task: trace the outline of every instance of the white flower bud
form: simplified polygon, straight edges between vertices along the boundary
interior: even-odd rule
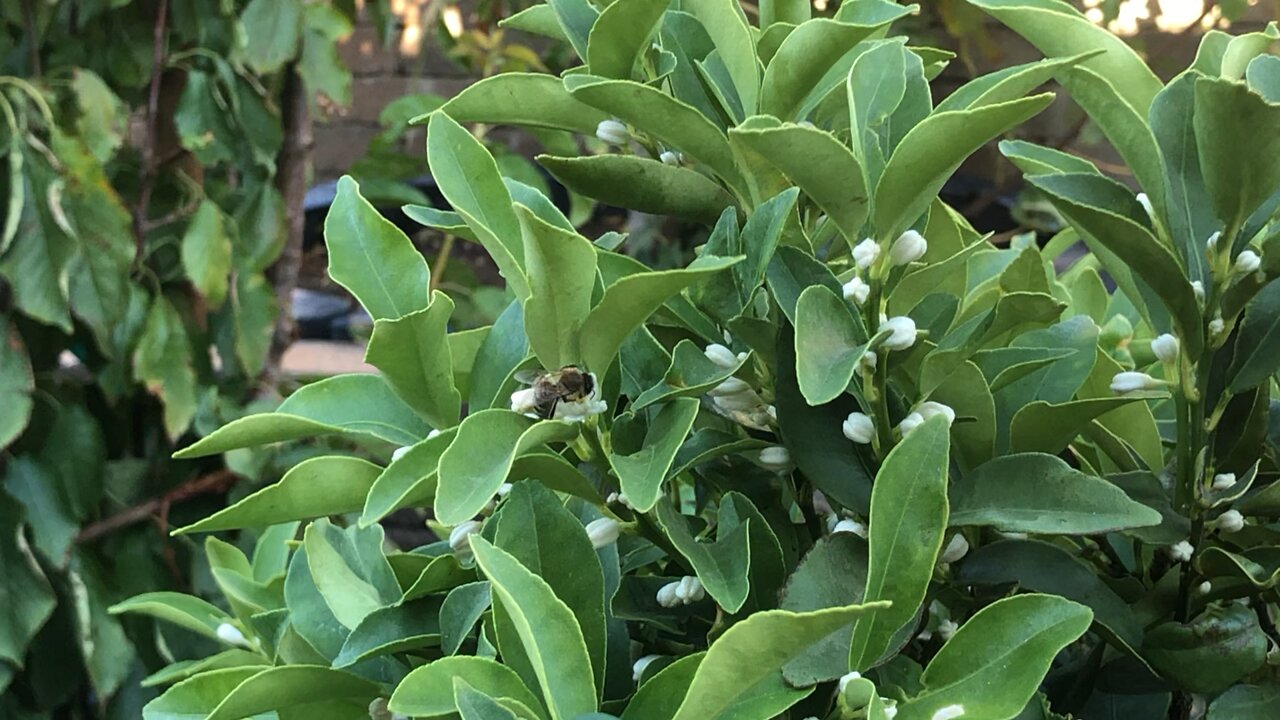
[[[1166,333],[1160,335],[1153,340],[1151,344],[1151,348],[1152,352],[1158,360],[1164,363],[1173,363],[1177,361],[1179,350],[1179,342],[1177,338],[1171,334]]]
[[[896,316],[882,321],[878,329],[877,334],[887,331],[891,333],[883,342],[882,346],[886,349],[892,351],[899,351],[908,349],[914,345],[916,340],[917,330],[914,320],[907,316]]]
[[[1195,548],[1188,540],[1183,540],[1173,545],[1166,547],[1166,552],[1173,561],[1177,562],[1188,562],[1192,559]]]
[[[442,431],[438,429],[432,429],[428,434],[426,439],[430,440],[435,438],[441,435]]]
[[[881,698],[883,706],[883,713],[886,720],[894,720],[898,713],[898,709],[896,705],[896,700],[884,698]]]
[[[956,533],[941,554],[939,560],[944,563],[953,563],[958,561],[964,557],[968,552],[970,548],[969,544],[963,534]]]
[[[1219,315],[1212,319],[1208,325],[1209,332],[1213,336],[1221,335],[1225,330],[1225,320]]]
[[[513,483],[503,483],[501,484],[496,492],[496,496],[499,498],[504,498],[508,496],[513,488]]]
[[[751,386],[747,382],[735,377],[729,377],[716,386],[709,390],[707,394],[713,397],[724,397],[746,393],[752,390]]]
[[[842,431],[846,438],[855,443],[862,444],[870,443],[875,434],[874,421],[866,414],[859,412],[854,412],[849,414],[842,425]]]
[[[681,166],[683,158],[682,154],[668,150],[660,153],[659,158],[663,164],[671,166]]]
[[[953,720],[965,716],[965,710],[962,704],[952,704],[939,709],[931,716],[930,720]]]
[[[613,492],[606,499],[607,504],[619,504],[626,508],[634,511],[634,507],[627,496],[624,492]]]
[[[1143,208],[1149,217],[1154,220],[1155,216],[1155,212],[1151,202],[1147,194],[1141,192],[1136,195],[1136,200]]]
[[[1196,280],[1191,282],[1193,293],[1199,303],[1203,303],[1205,299],[1205,292],[1203,282]]]
[[[842,292],[844,299],[853,301],[860,306],[867,301],[870,291],[870,285],[865,282],[858,276],[854,276],[851,280],[842,286]]]
[[[512,393],[510,400],[510,409],[515,412],[527,415],[536,415],[537,411],[536,394],[534,388],[525,388]]]
[[[1234,271],[1242,275],[1255,272],[1261,267],[1261,258],[1258,254],[1251,250],[1243,250],[1236,258],[1234,265]]]
[[[777,410],[775,405],[770,404],[765,407],[765,413],[771,422],[776,423],[777,421]]]
[[[866,238],[855,246],[852,251],[853,257],[858,268],[865,269],[871,266],[878,258],[880,251],[879,245],[874,239]]]
[[[837,521],[830,532],[835,533],[848,532],[864,539],[868,537],[868,531],[866,525],[854,519],[845,519]]]
[[[677,585],[676,592],[676,596],[686,605],[700,601],[705,598],[705,591],[700,581],[695,576],[684,576]]]
[[[862,677],[860,673],[856,671],[852,671],[839,678],[838,683],[838,692],[842,694],[845,692],[849,683]]]
[[[1145,373],[1133,371],[1118,372],[1114,377],[1110,385],[1111,391],[1119,395],[1124,395],[1128,393],[1159,389],[1165,386],[1163,382]]]
[[[393,463],[398,461],[402,458],[408,453],[411,448],[410,446],[404,446],[400,447],[393,451],[391,458]]]
[[[593,547],[598,550],[615,542],[621,533],[621,524],[614,519],[605,517],[594,520],[586,525],[585,529]]]
[[[718,343],[713,343],[705,347],[704,354],[711,362],[724,369],[731,369],[736,368],[739,364],[739,358],[727,347]]]
[[[955,422],[956,414],[952,408],[944,404],[933,401],[926,401],[918,406],[915,410],[924,420],[940,415],[945,417],[948,427]]]
[[[959,625],[955,622],[949,619],[945,619],[940,621],[938,628],[938,635],[944,642],[950,640],[959,629]]]
[[[1209,252],[1213,253],[1217,251],[1217,245],[1221,237],[1221,231],[1215,231],[1206,239],[1206,247]]]
[[[790,453],[784,446],[771,446],[760,451],[758,458],[759,463],[769,469],[781,471],[789,469],[792,463]]]
[[[451,530],[448,540],[449,544],[459,563],[464,565],[469,564],[473,556],[472,550],[470,546],[470,536],[481,531],[482,522],[471,520],[459,524]]]
[[[898,266],[906,265],[923,257],[927,250],[927,241],[920,233],[914,230],[908,230],[895,240],[890,249],[890,257],[893,265]]]
[[[1235,485],[1237,481],[1235,473],[1222,473],[1214,476],[1212,483],[1212,489],[1216,491],[1224,491],[1229,489]]]
[[[679,585],[679,581],[675,581],[664,585],[659,589],[656,595],[656,600],[659,605],[665,608],[673,608],[681,604],[680,600],[677,596],[677,589]]]
[[[654,662],[662,658],[662,655],[650,654],[640,658],[633,663],[633,681],[639,683],[643,676],[644,671]]]
[[[1238,511],[1233,509],[1225,512],[1213,521],[1213,525],[1223,533],[1235,533],[1244,529],[1245,525],[1244,516]]]
[[[238,647],[249,648],[250,644],[241,631],[232,624],[224,622],[218,625],[215,631],[217,638],[223,642]]]
[[[863,371],[869,373],[875,371],[877,362],[877,356],[875,352],[867,350],[859,360],[859,364]]]
[[[762,401],[754,391],[748,389],[747,391],[719,396],[712,396],[713,401],[718,408],[727,412],[753,413],[761,407]]]
[[[1197,592],[1202,595],[1208,595],[1212,590],[1212,583],[1207,580],[1199,584],[1197,588]]]
[[[919,426],[924,423],[924,417],[917,412],[911,412],[901,421],[898,427],[899,431],[904,437]]]
[[[596,136],[601,140],[607,143],[618,146],[625,145],[630,139],[630,134],[625,124],[616,120],[608,119],[598,123],[596,131]]]

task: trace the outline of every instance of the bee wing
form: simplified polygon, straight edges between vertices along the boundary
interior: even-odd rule
[[[526,385],[533,385],[547,371],[536,368],[530,368],[517,371],[514,376],[517,381]]]

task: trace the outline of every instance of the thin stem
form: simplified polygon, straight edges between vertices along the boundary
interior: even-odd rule
[[[23,0],[24,19],[28,44],[30,69],[33,77],[38,77],[42,76],[41,60],[39,52],[40,42],[36,26],[35,13],[32,0]]]
[[[156,149],[158,131],[160,90],[165,58],[165,37],[167,29],[168,0],[159,0],[153,30],[152,66],[149,87],[146,120],[146,131],[142,148],[142,166],[139,184],[139,198],[133,214],[133,227],[135,238],[134,267],[140,264],[144,255],[148,210],[157,170]]]

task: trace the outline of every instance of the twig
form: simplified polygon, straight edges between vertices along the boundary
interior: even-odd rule
[[[156,146],[158,130],[160,89],[165,60],[165,38],[167,27],[168,0],[159,0],[153,30],[152,64],[146,116],[146,134],[143,140],[142,153],[142,165],[139,183],[139,198],[133,213],[133,227],[135,238],[135,266],[140,264],[145,253],[148,208],[158,165],[156,158]]]
[[[29,45],[30,69],[33,77],[41,77],[42,71],[39,50],[40,43],[37,32],[35,14],[31,0],[23,0],[24,19],[26,27],[26,34]]]
[[[125,527],[151,519],[161,520],[171,505],[182,502],[199,495],[224,491],[241,476],[229,470],[223,469],[191,480],[170,490],[161,496],[128,508],[120,512],[84,527],[76,537],[76,543],[88,543]]]
[[[430,290],[435,291],[444,276],[445,270],[448,264],[455,241],[455,236],[451,234],[445,234],[435,262],[431,269],[430,280]]]

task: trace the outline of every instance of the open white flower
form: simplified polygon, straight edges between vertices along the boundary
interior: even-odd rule
[[[940,555],[940,561],[946,563],[953,563],[959,561],[968,553],[970,546],[963,534],[958,533],[954,535]]]
[[[878,329],[877,334],[887,331],[892,333],[881,343],[884,348],[891,351],[898,351],[910,349],[916,342],[917,329],[914,320],[907,316],[896,316],[887,319],[883,319]]]
[[[959,629],[959,625],[955,622],[949,619],[944,619],[939,622],[938,631],[938,635],[944,642],[950,640]]]
[[[1164,363],[1173,363],[1177,361],[1179,350],[1179,342],[1176,337],[1168,333],[1164,333],[1155,338],[1151,344],[1151,348],[1152,352],[1158,360]]]
[[[855,276],[842,286],[842,292],[844,299],[852,301],[859,305],[863,304],[867,301],[870,291],[870,285],[857,276]]]
[[[853,257],[858,268],[865,269],[871,266],[878,259],[880,252],[880,246],[875,240],[868,238],[863,240],[854,247],[852,252]]]
[[[586,533],[594,548],[598,550],[615,542],[621,533],[621,524],[611,518],[600,518],[588,523],[585,527]]]
[[[773,470],[781,471],[789,469],[792,464],[792,460],[788,450],[782,446],[771,446],[760,451],[758,458],[759,463],[766,468]]]
[[[510,400],[510,409],[515,412],[536,417],[537,413],[536,394],[534,388],[525,388],[512,393]]]
[[[605,142],[619,146],[624,145],[629,141],[631,137],[626,125],[618,120],[608,119],[599,122],[596,129],[596,137]]]
[[[662,655],[650,654],[640,658],[633,663],[633,681],[639,683],[643,676],[644,671],[654,662],[662,658]]]
[[[867,444],[871,442],[875,434],[874,421],[867,415],[860,412],[854,412],[849,414],[842,424],[842,431],[846,438],[857,444]]]
[[[1193,558],[1195,547],[1187,540],[1183,540],[1173,545],[1166,547],[1166,551],[1170,558],[1176,562],[1188,562]]]
[[[1235,533],[1244,529],[1245,525],[1245,521],[1243,515],[1238,511],[1233,509],[1225,512],[1213,521],[1212,525],[1223,533]]]
[[[1242,274],[1248,274],[1257,271],[1261,265],[1261,258],[1258,254],[1251,250],[1243,250],[1236,258],[1234,265],[1235,272]]]
[[[899,712],[896,704],[896,700],[888,698],[881,698],[885,720],[894,720]]]
[[[1161,389],[1166,383],[1142,372],[1132,371],[1125,371],[1116,374],[1111,381],[1110,388],[1112,392],[1121,395],[1137,392]]]
[[[1212,489],[1216,491],[1223,491],[1231,488],[1237,483],[1237,479],[1235,473],[1222,473],[1214,476],[1212,483]]]
[[[460,564],[468,565],[473,557],[473,553],[470,544],[470,536],[481,531],[482,522],[470,520],[459,524],[451,530],[448,540],[450,546]]]
[[[920,233],[914,230],[907,230],[895,240],[890,249],[890,258],[894,266],[902,266],[920,259],[927,251],[927,241]]]

